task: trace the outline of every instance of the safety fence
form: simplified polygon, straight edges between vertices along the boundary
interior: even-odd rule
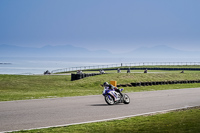
[[[134,63],[124,63],[114,64],[102,65],[86,66],[73,67],[60,69],[52,70],[51,73],[58,73],[67,72],[80,70],[95,69],[103,69],[107,68],[122,67],[128,67],[143,66],[157,66],[164,65],[162,66],[167,65],[165,66],[170,65],[174,66],[177,65],[200,65],[200,62],[138,62]]]
[[[77,80],[88,77],[92,76],[101,75],[101,73],[87,73],[77,74],[73,74],[72,72],[71,77],[71,81]]]
[[[145,70],[143,69],[152,70],[168,70],[166,71],[170,70],[168,71],[177,70],[189,70],[196,71],[200,71],[200,68],[158,68],[154,67],[156,68],[140,67],[142,68],[130,68],[130,70]],[[121,70],[123,70],[122,68]],[[125,68],[124,70],[126,70]]]
[[[59,69],[51,71],[51,73],[56,73],[67,72],[80,70],[84,70],[91,69],[89,70],[96,69],[101,69],[108,68],[117,67],[121,67],[121,64],[110,64],[108,65],[102,65],[88,66],[73,67],[61,69]]]
[[[200,80],[181,80],[179,81],[160,81],[146,82],[138,82],[126,84],[118,84],[117,87],[130,87],[145,86],[160,85],[177,84],[183,84],[196,83],[200,83]]]

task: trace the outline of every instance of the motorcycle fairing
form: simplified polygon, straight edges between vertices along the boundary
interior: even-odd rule
[[[114,89],[112,90],[108,89],[108,87],[104,87],[103,95],[106,96],[104,95],[108,95],[108,97],[110,98],[110,96],[111,95],[112,97],[113,95],[113,97],[115,100],[116,101],[120,99],[117,95],[118,95],[118,91],[117,93]],[[123,91],[123,89],[118,89],[121,91],[119,92]],[[109,95],[108,94],[109,94],[111,94]]]

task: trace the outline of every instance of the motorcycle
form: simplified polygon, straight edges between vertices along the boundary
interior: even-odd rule
[[[130,103],[130,99],[128,95],[127,94],[123,94],[121,93],[121,94],[117,92],[113,89],[114,90],[111,90],[106,87],[104,87],[103,94],[102,94],[105,98],[105,100],[108,105],[112,105],[117,103],[121,103],[128,104]],[[121,92],[123,91],[123,89],[119,89],[120,91]]]

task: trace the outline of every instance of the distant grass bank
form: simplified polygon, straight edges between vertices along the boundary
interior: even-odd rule
[[[115,67],[105,68],[101,68],[101,66],[98,67],[100,68],[82,70],[83,71],[87,73],[87,72],[89,73],[94,72],[99,73],[99,70],[103,69],[105,71],[111,73],[109,72],[114,73],[116,73],[118,68],[119,68],[123,71],[121,72],[126,72],[128,68],[134,69],[135,68],[140,68],[144,70],[130,70],[134,72],[140,71],[138,72],[142,72],[147,68],[180,68],[178,69],[185,68],[200,68],[200,65],[189,65],[191,64],[185,65],[149,65],[151,64],[147,65],[142,65],[142,64],[139,66],[127,66]],[[76,70],[72,70],[74,71],[62,72],[57,72],[60,73],[76,73]],[[160,70],[155,70],[158,71]],[[171,64],[173,64],[172,62]],[[126,65],[128,65],[127,63]],[[175,69],[174,71],[176,71]],[[124,69],[126,70],[123,70]]]
[[[148,116],[139,116],[125,119],[121,120],[116,120],[104,122],[93,123],[77,125],[70,126],[64,127],[51,128],[43,129],[31,130],[15,132],[18,133],[52,133],[56,132],[63,133],[72,133],[70,132],[77,133],[97,133],[95,132],[102,133],[112,133],[116,132],[123,133],[199,133],[200,131],[200,107],[195,107],[195,108],[184,110],[173,111],[168,113]]]
[[[115,80],[119,84],[124,84],[134,82],[142,82],[159,81],[182,80],[200,80],[200,71],[185,71],[185,73],[167,71],[155,71],[146,74],[142,73],[137,73],[137,70],[136,73],[113,73],[84,78],[84,79],[73,81],[71,81],[71,76],[69,75],[11,75],[0,75],[0,101],[22,100],[29,99],[40,99],[44,98],[63,97],[73,96],[94,95],[98,95],[102,93],[102,89],[101,85],[105,82],[109,82],[111,80]],[[125,87],[125,92],[148,91],[168,89],[192,88],[200,87],[200,83],[196,83],[192,84],[186,84],[164,85],[151,86],[139,87]]]

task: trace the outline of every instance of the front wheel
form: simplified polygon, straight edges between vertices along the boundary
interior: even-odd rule
[[[130,99],[128,95],[126,94],[124,94],[124,104],[129,104],[130,103]]]
[[[113,97],[109,95],[105,95],[105,100],[107,104],[112,105],[114,104],[114,98]]]

